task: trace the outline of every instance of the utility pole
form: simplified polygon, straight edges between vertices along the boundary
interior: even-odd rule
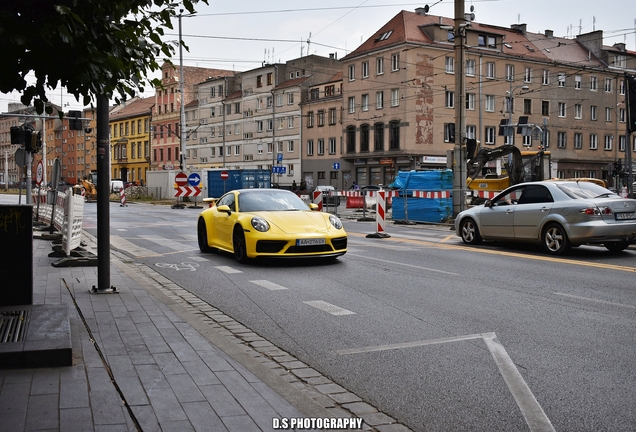
[[[465,119],[466,115],[465,106],[465,76],[464,72],[465,66],[465,51],[466,19],[464,9],[464,0],[455,0],[454,35],[455,67],[455,121],[456,127],[455,136],[454,159],[453,194],[453,214],[455,215],[464,210],[465,202],[466,160],[466,134]]]
[[[182,24],[183,9],[181,9],[178,17],[179,29],[179,44],[180,66],[180,91],[180,129],[179,133],[180,143],[180,151],[181,171],[186,171],[186,136],[185,107],[184,81],[183,58]]]

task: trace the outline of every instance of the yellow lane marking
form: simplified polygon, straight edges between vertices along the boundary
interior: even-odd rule
[[[557,263],[614,270],[630,272],[636,273],[636,268],[632,267],[617,265],[589,262],[577,260],[572,260],[550,256],[536,256],[519,253],[494,250],[482,249],[471,246],[455,245],[443,244],[439,242],[433,242],[424,240],[408,239],[394,237],[387,239],[382,239],[382,241],[390,241],[406,243],[437,245],[438,248],[450,250],[461,250],[487,254],[512,257]],[[348,232],[347,234],[352,237],[362,237],[366,238],[366,234]]]
[[[441,240],[440,239],[440,243],[442,243],[446,242],[451,239],[454,238],[458,237],[457,236],[453,234],[454,235],[450,235]]]

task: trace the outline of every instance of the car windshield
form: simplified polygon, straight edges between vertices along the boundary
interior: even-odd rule
[[[244,212],[271,211],[282,211],[309,210],[309,207],[296,195],[288,191],[280,190],[257,190],[253,191],[243,192],[238,195],[239,211]]]
[[[613,192],[594,183],[582,181],[577,182],[570,182],[558,184],[558,188],[571,198],[574,199],[589,199],[605,197],[616,197],[617,195]]]

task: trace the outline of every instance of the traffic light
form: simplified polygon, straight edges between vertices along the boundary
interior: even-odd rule
[[[626,99],[628,119],[628,129],[629,133],[636,132],[636,75],[626,75],[627,90]]]
[[[28,153],[36,153],[40,150],[42,143],[39,131],[36,131],[31,124],[25,124],[21,126],[14,126],[10,128],[11,140],[11,144],[17,144],[23,146]]]

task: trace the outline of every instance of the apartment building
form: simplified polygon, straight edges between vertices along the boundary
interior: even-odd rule
[[[161,77],[162,86],[156,89],[154,105],[152,113],[152,155],[151,165],[153,170],[166,170],[179,169],[180,165],[181,140],[180,119],[181,104],[186,105],[197,97],[195,84],[203,82],[209,77],[230,76],[235,73],[227,70],[183,66],[184,94],[180,95],[180,68],[166,62],[161,67],[162,79]]]
[[[109,130],[111,150],[110,175],[112,179],[117,179],[127,182],[142,184],[146,182],[146,172],[151,168],[151,127],[152,111],[155,101],[155,97],[141,98],[137,97],[120,105],[109,113]]]
[[[636,53],[626,51],[623,44],[606,47],[602,45],[602,32],[595,32],[569,39],[555,37],[551,31],[540,34],[527,33],[525,23],[508,28],[472,22],[466,28],[465,95],[457,95],[455,89],[455,73],[460,70],[455,63],[453,19],[428,15],[419,9],[416,13],[402,11],[384,25],[370,38],[343,59],[343,159],[355,165],[355,179],[358,183],[388,184],[397,170],[446,167],[447,152],[453,148],[462,131],[454,131],[456,103],[466,105],[466,138],[476,138],[484,147],[511,144],[535,149],[542,145],[552,152],[552,169],[554,177],[592,177],[609,179],[608,165],[616,159],[623,158],[626,144],[624,99],[625,95],[624,72],[636,70]],[[528,136],[501,136],[499,126],[502,120],[517,124],[525,121],[535,133]]]
[[[343,99],[342,89],[343,85],[343,72],[338,72],[329,81],[309,87],[309,100],[301,102],[302,117],[304,121],[302,132],[303,151],[302,156],[302,178],[308,191],[319,185],[330,185],[339,190],[351,188],[353,181],[353,164],[342,159],[343,154],[342,123]]]
[[[274,171],[273,182],[282,187],[290,187],[295,181],[298,185],[301,180],[301,131],[303,121],[300,102],[309,98],[309,87],[317,83],[326,81],[341,69],[337,59],[310,55],[278,64],[265,64],[258,68],[228,76],[212,78],[198,83],[196,91],[199,99],[198,113],[189,107],[187,126],[190,137],[186,144],[188,151],[188,164],[199,168],[222,167],[230,169],[266,169]]]

